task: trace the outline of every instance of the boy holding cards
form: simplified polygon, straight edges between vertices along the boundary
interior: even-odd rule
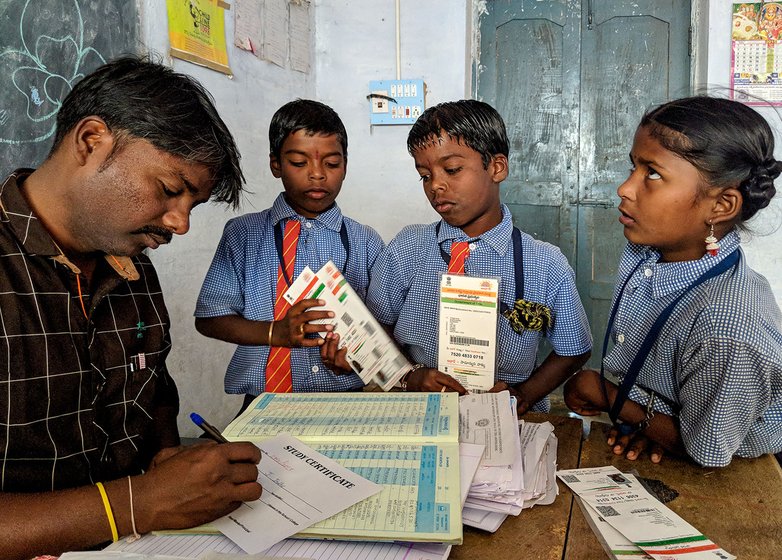
[[[441,299],[441,274],[447,272],[492,280],[499,278],[499,311],[497,321],[481,339],[465,337],[474,350],[493,343],[496,349],[496,375],[491,391],[509,390],[518,400],[519,412],[549,410],[547,395],[587,361],[591,351],[591,337],[586,316],[575,286],[574,273],[559,249],[515,229],[509,209],[500,203],[499,184],[508,176],[508,141],[503,120],[492,106],[472,99],[440,104],[426,110],[413,126],[406,142],[420,175],[427,198],[442,219],[433,224],[407,226],[391,242],[374,265],[366,304],[380,322],[393,330],[393,336],[416,366],[402,382],[407,390],[426,391],[452,390],[464,394],[468,390],[453,376],[438,370],[438,306]],[[538,367],[536,361],[539,341],[546,336],[554,349]]]
[[[331,330],[332,326],[312,322],[334,316],[331,312],[309,310],[324,303],[318,300],[304,300],[291,307],[281,296],[306,266],[318,271],[329,259],[337,265],[360,297],[365,297],[369,279],[369,271],[383,247],[383,241],[373,229],[343,216],[335,201],[346,175],[347,153],[347,133],[335,110],[319,102],[301,99],[286,104],[275,113],[270,124],[270,167],[274,177],[281,179],[285,192],[279,195],[270,209],[232,219],[228,222],[198,299],[196,310],[196,327],[202,334],[239,345],[228,367],[225,383],[226,393],[245,393],[245,407],[261,392],[351,391],[363,388],[362,380],[354,374],[336,376],[322,361],[321,352],[325,352],[324,340],[318,333]]]

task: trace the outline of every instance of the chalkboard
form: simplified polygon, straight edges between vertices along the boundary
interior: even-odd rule
[[[18,167],[36,167],[44,160],[51,146],[55,129],[55,117],[62,100],[79,80],[103,63],[123,54],[137,52],[139,22],[135,0],[0,0],[0,179]]]

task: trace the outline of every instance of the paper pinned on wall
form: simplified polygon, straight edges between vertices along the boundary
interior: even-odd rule
[[[260,56],[260,49],[262,44],[261,27],[261,0],[234,0],[235,10],[234,45],[238,47],[251,52],[256,56]]]
[[[289,52],[291,69],[297,71],[305,73],[309,72],[310,64],[310,2],[306,0],[291,0],[289,7]]]
[[[310,0],[235,0],[235,15],[234,44],[238,47],[250,52],[260,59],[267,61],[284,68],[288,61],[292,70],[304,73],[309,73],[311,62],[310,52],[311,48]]]
[[[288,35],[288,0],[264,0],[262,12],[262,30],[263,40],[261,54],[261,58],[284,68],[287,59]]]

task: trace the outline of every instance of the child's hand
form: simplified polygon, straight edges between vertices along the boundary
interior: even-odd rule
[[[564,386],[564,399],[567,406],[576,413],[583,416],[594,416],[607,411],[609,407],[605,397],[599,372],[589,369],[585,369],[578,372],[567,381]],[[609,392],[615,390],[615,384],[605,381],[606,388]]]
[[[340,338],[338,334],[333,332],[328,332],[325,338],[325,343],[321,346],[320,351],[321,359],[326,367],[332,370],[335,374],[340,375],[354,373],[346,358],[347,348],[339,348],[339,342]]]
[[[306,335],[322,332],[329,332],[333,330],[333,325],[312,323],[312,321],[334,317],[334,313],[330,311],[319,310],[310,310],[310,308],[326,305],[323,300],[305,299],[292,306],[281,320],[275,321],[272,334],[271,346],[290,347],[312,347],[324,345],[325,341],[321,336],[309,338]]]
[[[467,394],[467,390],[454,378],[434,368],[420,368],[410,372],[407,382],[407,391],[430,392],[454,391],[462,395]]]
[[[614,454],[620,455],[626,452],[626,459],[634,461],[648,448],[651,462],[657,464],[661,462],[664,453],[664,449],[661,445],[639,432],[627,435],[620,435],[617,429],[612,427],[609,432],[607,440],[607,444],[613,447]]]
[[[517,401],[517,414],[520,416],[524,414],[529,410],[533,403],[529,403],[520,390],[515,387],[510,385],[503,381],[498,381],[488,392],[493,393],[500,392],[505,390],[509,391],[510,395],[515,397]]]

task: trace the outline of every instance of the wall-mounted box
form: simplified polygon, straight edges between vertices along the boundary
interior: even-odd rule
[[[425,86],[423,80],[379,80],[370,82],[369,86],[370,92],[370,125],[379,125],[412,124],[424,110]]]

